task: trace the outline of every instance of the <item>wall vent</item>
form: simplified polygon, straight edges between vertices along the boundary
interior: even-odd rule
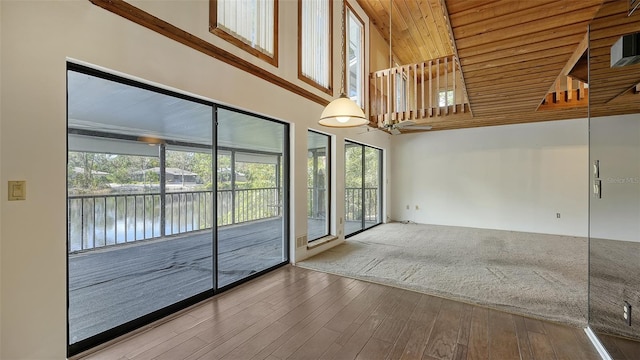
[[[626,66],[640,63],[640,33],[636,33],[622,36],[611,48],[611,68]]]
[[[298,248],[303,247],[307,245],[307,237],[308,236],[304,235],[296,238],[296,248]]]

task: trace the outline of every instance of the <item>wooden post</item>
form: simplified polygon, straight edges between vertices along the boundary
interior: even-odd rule
[[[432,91],[433,93],[432,78],[432,60],[429,60],[429,87],[428,91],[429,101],[429,117],[433,117],[433,96]]]
[[[567,76],[566,78],[567,86],[567,90],[565,100],[567,102],[571,102],[571,101],[573,97],[573,80],[571,77]]]
[[[452,59],[453,71],[453,75],[452,73],[453,79],[453,112],[456,113],[457,111],[456,91],[456,71],[457,63],[455,55]]]

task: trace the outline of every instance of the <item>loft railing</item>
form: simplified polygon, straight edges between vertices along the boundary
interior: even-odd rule
[[[551,109],[566,108],[587,107],[589,90],[587,84],[581,81],[568,76],[561,76],[556,81],[552,90],[544,98],[539,108],[540,110]]]
[[[399,121],[420,119],[469,112],[469,106],[456,56],[450,56],[442,58],[413,64],[399,66],[374,72],[370,76],[370,112],[371,120],[380,124]]]
[[[163,220],[161,194],[157,193],[105,195],[81,195],[68,197],[68,240],[69,252],[74,252],[179,234],[212,228],[213,192],[209,191],[166,192],[165,196]],[[223,226],[270,218],[282,215],[279,188],[269,188],[225,190],[217,191],[217,225]]]

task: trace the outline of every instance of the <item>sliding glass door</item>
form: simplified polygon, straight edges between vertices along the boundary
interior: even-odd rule
[[[217,144],[218,148],[218,232],[218,272],[219,286],[223,287],[262,271],[283,263],[288,260],[288,249],[286,241],[288,192],[288,155],[288,125],[226,108],[217,108],[218,134]]]
[[[68,353],[72,355],[109,340],[288,262],[288,176],[288,125],[272,120],[217,106],[210,102],[142,84],[69,63],[68,78],[68,189]]]
[[[349,236],[381,223],[382,209],[382,150],[346,140],[345,145],[345,236]]]

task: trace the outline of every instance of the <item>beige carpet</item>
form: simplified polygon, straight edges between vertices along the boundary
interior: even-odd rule
[[[302,267],[404,288],[538,318],[580,326],[587,326],[587,238],[468,228],[414,224],[391,223],[378,226],[348,239],[345,243],[297,264]]]

